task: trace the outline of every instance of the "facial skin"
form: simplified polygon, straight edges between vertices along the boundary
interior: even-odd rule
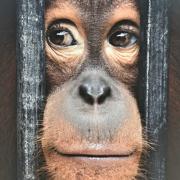
[[[138,173],[139,162],[143,147],[142,127],[138,107],[133,92],[133,88],[136,82],[137,74],[137,65],[139,53],[140,19],[136,3],[129,0],[71,0],[52,0],[46,3],[46,12],[45,16],[46,36],[45,44],[46,48],[48,95],[47,103],[44,114],[42,142],[42,146],[50,179],[57,180],[102,180],[120,180],[128,180],[135,179]]]

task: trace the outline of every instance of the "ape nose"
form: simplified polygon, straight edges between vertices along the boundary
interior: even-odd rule
[[[96,104],[100,105],[104,103],[105,102],[107,98],[111,96],[111,88],[109,87],[105,81],[101,80],[89,80],[91,81],[86,81],[79,86],[79,93],[80,97],[84,100],[85,103],[92,105]]]

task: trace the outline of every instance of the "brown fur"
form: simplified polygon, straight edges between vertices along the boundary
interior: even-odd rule
[[[91,33],[92,27],[88,27],[87,22],[82,18],[88,18],[88,13],[81,17],[82,6],[80,7],[76,3],[69,3],[69,1],[57,0],[47,8],[45,20],[46,28],[55,20],[64,18],[72,21],[77,27],[79,34],[79,39],[83,45],[79,47],[72,47],[56,49],[51,48],[46,41],[47,74],[47,78],[50,89],[44,114],[43,133],[41,140],[47,166],[46,171],[50,174],[50,179],[57,180],[110,180],[128,180],[135,179],[138,173],[140,159],[144,146],[141,121],[139,112],[134,95],[130,91],[136,82],[137,74],[137,64],[139,53],[139,44],[129,49],[121,49],[109,47],[109,44],[100,42],[107,36],[108,32],[114,24],[120,21],[129,19],[139,25],[139,14],[133,1],[122,1],[115,1],[107,18],[107,14],[102,16],[104,23],[103,27],[98,24],[98,31],[102,31],[101,36],[96,44],[92,44],[97,38],[91,37],[87,38],[89,32]],[[103,78],[108,82],[110,87],[115,88],[114,100],[110,99],[107,103],[100,106],[90,106],[77,99],[76,89],[85,77],[92,77]],[[94,62],[98,64],[94,67],[89,64]],[[96,8],[91,4],[93,11]],[[102,112],[106,113],[103,118]],[[112,114],[117,112],[117,116]],[[101,51],[97,51],[100,47]]]

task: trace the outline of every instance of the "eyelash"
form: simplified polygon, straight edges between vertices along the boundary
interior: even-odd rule
[[[131,25],[113,25],[115,26],[111,29],[110,33],[114,31],[120,31],[129,33],[134,35],[139,38],[139,33],[137,28]]]
[[[59,30],[66,31],[70,33],[71,33],[68,28],[65,27],[60,24],[55,24],[51,26],[47,29],[47,33],[48,33],[52,30]]]

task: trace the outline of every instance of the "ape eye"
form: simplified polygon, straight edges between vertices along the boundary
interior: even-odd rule
[[[76,38],[75,38],[78,34],[78,32],[76,28],[73,24],[62,22],[58,22],[48,27],[48,29],[46,33],[46,38],[49,44],[61,47],[66,47],[73,46],[77,44]]]
[[[140,34],[138,25],[135,23],[129,20],[124,20],[115,24],[112,28],[108,36],[108,40],[111,45],[117,47],[123,48],[127,48],[132,46],[138,43],[139,41],[139,34]]]
[[[129,47],[137,43],[138,42],[138,38],[135,34],[123,31],[117,31],[113,33],[112,33],[109,38],[109,43],[114,46],[116,47],[120,47],[124,48]]]
[[[61,46],[65,46],[63,47],[70,46],[76,45],[76,41],[71,33],[67,30],[59,30],[53,29],[55,30],[50,30],[50,32],[48,34],[48,41],[56,45]]]

